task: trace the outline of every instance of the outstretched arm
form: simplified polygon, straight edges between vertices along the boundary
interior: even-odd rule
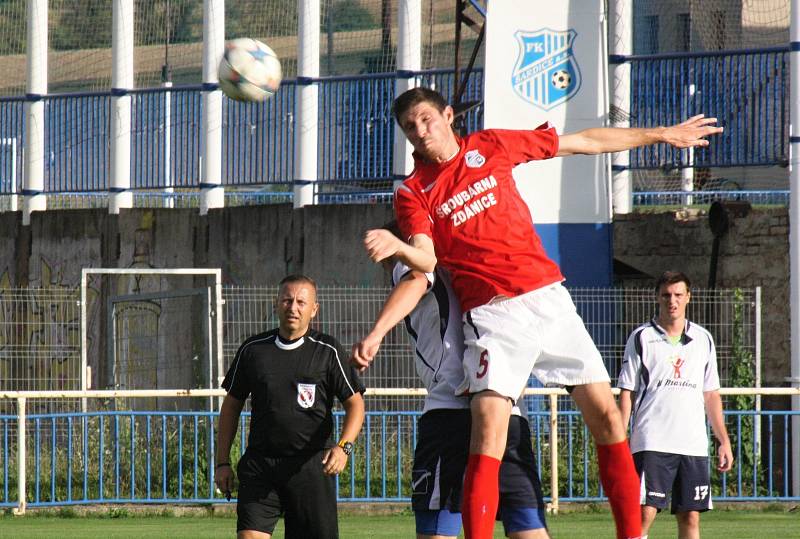
[[[721,472],[727,472],[733,467],[733,456],[729,438],[724,421],[722,401],[718,391],[706,391],[704,394],[706,413],[718,443],[717,454],[717,470]]]
[[[411,268],[424,272],[433,272],[437,262],[432,239],[424,234],[416,234],[410,240],[410,244],[402,241],[389,231],[385,229],[373,229],[367,231],[364,241],[365,247],[371,259],[375,262],[379,262],[393,255]]]
[[[724,128],[715,126],[717,118],[705,118],[702,114],[690,118],[682,123],[667,127],[645,128],[591,128],[572,134],[566,134],[559,137],[559,148],[557,156],[565,156],[577,154],[595,154],[626,151],[637,147],[659,143],[666,143],[677,148],[703,147],[709,144],[705,137],[721,133]]]
[[[387,298],[369,334],[359,342],[353,344],[351,354],[351,362],[362,371],[370,365],[378,351],[384,337],[398,323],[413,310],[426,291],[429,283],[424,273],[412,270],[403,277]]]

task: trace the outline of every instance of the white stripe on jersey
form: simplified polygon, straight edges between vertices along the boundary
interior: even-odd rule
[[[319,344],[329,347],[333,350],[340,370],[350,390],[353,395],[356,393],[351,385],[343,366],[339,357],[338,350],[333,346],[327,343],[320,341],[308,336],[308,339]]]
[[[459,305],[448,279],[446,272],[437,268],[435,273],[427,273],[426,276],[432,285],[406,319],[406,328],[413,341],[416,371],[428,392],[423,409],[423,413],[433,409],[465,409],[470,407],[466,397],[456,397],[455,391],[464,377],[463,363],[464,339]],[[395,286],[410,270],[405,264],[397,263],[393,269],[392,281]]]
[[[236,374],[237,374],[240,361],[240,357],[244,350],[251,345],[259,342],[268,341],[271,339],[275,339],[276,335],[272,335],[267,337],[255,340],[248,342],[240,348],[234,358],[234,362],[236,366],[230,380],[230,387],[233,387]]]

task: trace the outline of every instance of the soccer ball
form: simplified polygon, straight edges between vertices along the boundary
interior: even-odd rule
[[[264,43],[250,38],[241,38],[226,42],[225,52],[218,68],[218,76],[220,88],[229,97],[239,101],[256,102],[265,100],[275,94],[279,88],[282,77],[281,64],[274,51]]]
[[[553,73],[551,81],[555,88],[563,90],[569,87],[571,83],[571,77],[568,71],[560,70]]]

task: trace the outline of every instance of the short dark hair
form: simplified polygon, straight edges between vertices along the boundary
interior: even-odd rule
[[[300,274],[290,274],[285,277],[280,281],[279,285],[279,289],[283,287],[285,284],[292,283],[305,283],[311,286],[316,294],[317,288],[315,281],[311,278],[307,276]]]
[[[687,291],[690,291],[691,287],[691,282],[688,276],[682,272],[669,270],[662,273],[662,274],[657,281],[655,287],[655,291],[658,293],[663,285],[672,285],[681,282],[685,283]]]
[[[403,93],[394,100],[392,107],[392,114],[399,125],[400,123],[400,117],[413,107],[421,103],[429,103],[441,113],[443,112],[448,105],[444,97],[438,92],[429,88],[417,87],[408,90]]]

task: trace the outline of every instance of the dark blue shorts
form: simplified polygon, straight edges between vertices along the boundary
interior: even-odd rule
[[[461,523],[460,519],[462,483],[468,457],[469,439],[471,419],[469,410],[442,410],[426,412],[419,421],[417,443],[412,474],[412,506],[417,516],[417,532],[421,534],[456,535]],[[544,505],[527,421],[520,416],[511,416],[506,451],[500,469],[500,504],[497,519],[503,521],[507,532],[545,527],[544,520]],[[436,513],[443,510],[448,511],[444,515]]]
[[[667,507],[667,500],[671,497],[671,514],[693,511],[703,512],[712,508],[709,463],[708,457],[682,455],[651,451],[643,451],[632,454],[641,484],[641,504],[653,507],[660,511]]]

